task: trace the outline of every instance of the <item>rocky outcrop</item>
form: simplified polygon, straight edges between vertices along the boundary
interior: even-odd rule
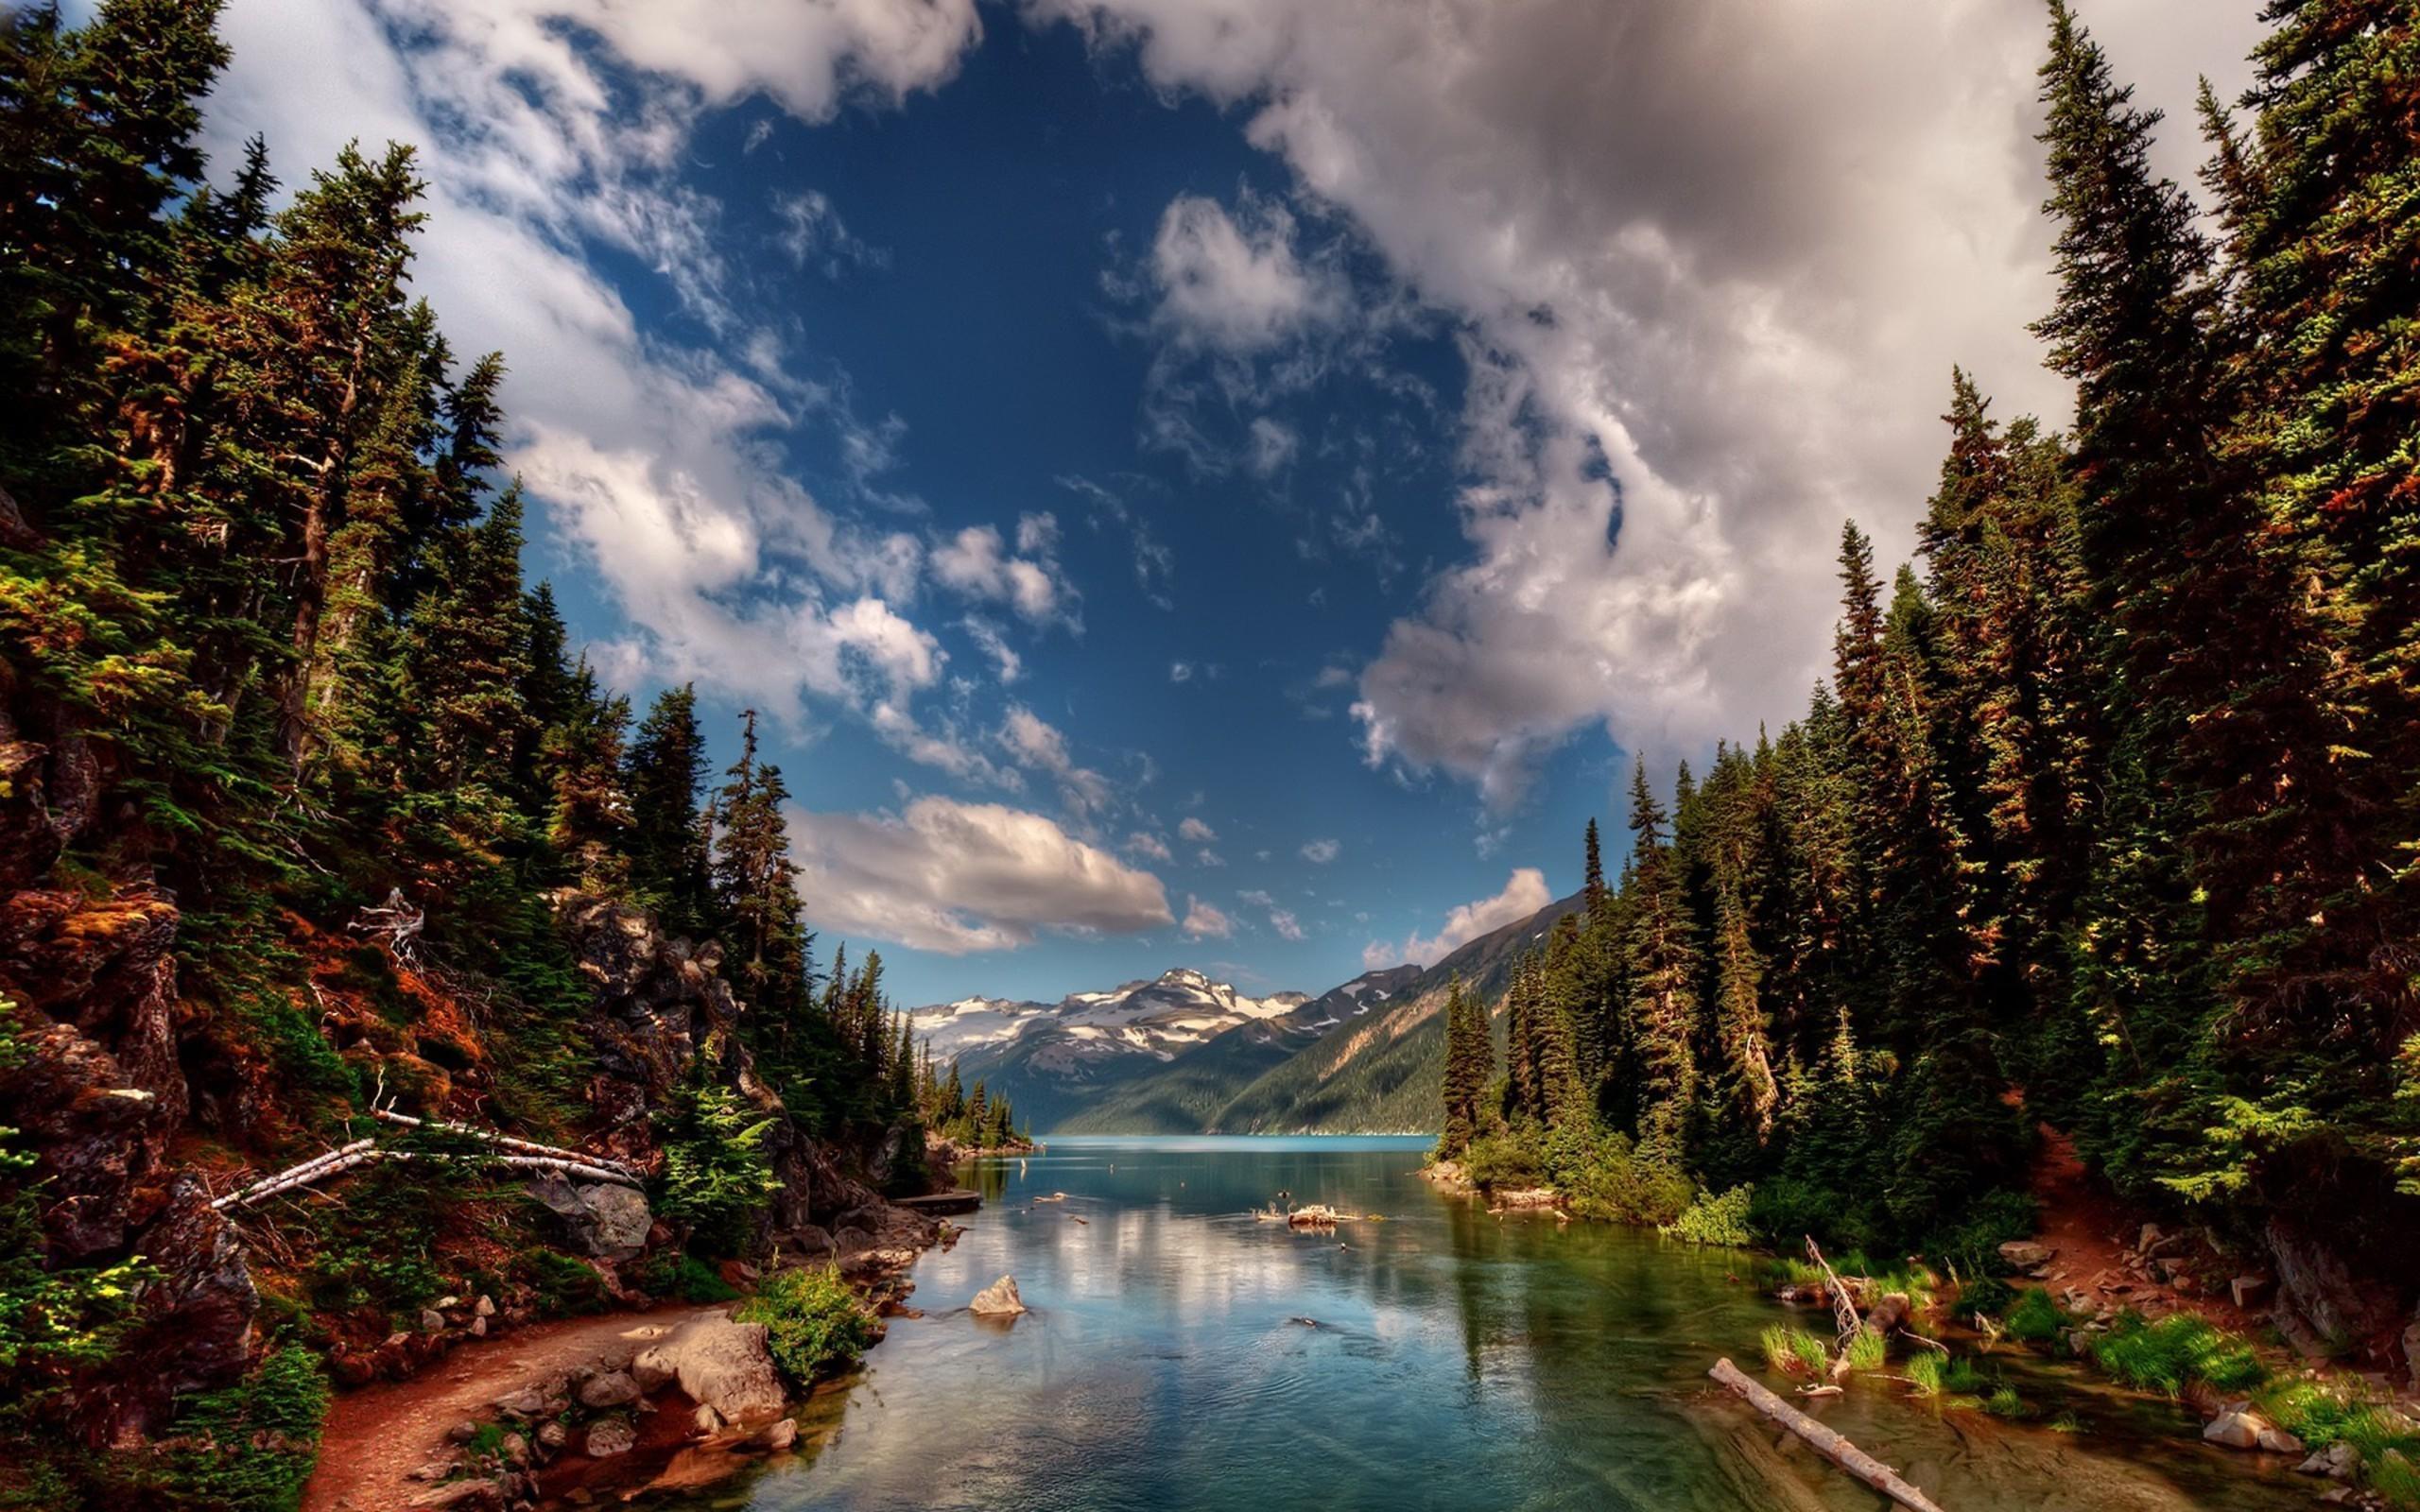
[[[768,1328],[762,1323],[743,1323],[720,1315],[693,1319],[640,1352],[632,1362],[631,1375],[640,1386],[669,1382],[726,1423],[755,1423],[780,1415],[787,1400],[768,1347]]]
[[[560,1218],[570,1243],[582,1254],[614,1263],[634,1258],[646,1249],[653,1219],[645,1194],[632,1187],[607,1182],[579,1183],[550,1170],[527,1185],[527,1194]]]
[[[2363,1285],[2342,1256],[2312,1232],[2281,1215],[2271,1218],[2264,1232],[2276,1280],[2276,1319],[2282,1331],[2305,1351],[2362,1341],[2388,1329],[2393,1322],[2394,1301],[2377,1287]]]

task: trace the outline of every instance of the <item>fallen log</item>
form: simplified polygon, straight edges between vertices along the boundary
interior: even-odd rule
[[[635,1187],[642,1185],[638,1178],[625,1171],[558,1157],[511,1154],[491,1155],[456,1155],[438,1152],[415,1152],[375,1148],[367,1138],[292,1167],[213,1200],[214,1211],[239,1207],[308,1185],[363,1164],[387,1160],[432,1160],[441,1161],[470,1160],[511,1168],[551,1171],[578,1178]]]
[[[443,1120],[426,1120],[378,1108],[373,1114],[382,1121],[408,1127],[429,1127],[467,1137],[524,1154],[571,1160],[621,1172],[625,1179],[635,1180],[637,1176],[621,1161],[575,1150],[538,1143],[474,1126]]]
[[[214,1211],[247,1204],[306,1184],[320,1177],[376,1158],[371,1139],[361,1139],[272,1174],[212,1200]]]
[[[1849,1440],[1793,1407],[1761,1384],[1740,1372],[1728,1358],[1720,1359],[1708,1373],[1714,1380],[1741,1397],[1761,1415],[1789,1431],[1837,1466],[1911,1512],[1942,1512],[1941,1508],[1890,1468],[1865,1453]]]

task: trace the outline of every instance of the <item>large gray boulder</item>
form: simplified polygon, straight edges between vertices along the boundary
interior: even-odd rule
[[[646,1195],[636,1188],[612,1183],[577,1183],[551,1170],[528,1183],[528,1194],[561,1218],[573,1244],[588,1256],[610,1261],[633,1259],[644,1249],[652,1220]]]
[[[741,1323],[718,1314],[691,1319],[637,1354],[631,1374],[643,1384],[651,1380],[675,1382],[692,1400],[712,1409],[723,1421],[739,1424],[757,1423],[781,1414],[787,1400],[769,1349],[767,1327],[760,1323]]]

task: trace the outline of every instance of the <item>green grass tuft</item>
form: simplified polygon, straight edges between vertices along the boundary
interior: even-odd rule
[[[2131,1312],[2122,1314],[2114,1329],[2092,1343],[2093,1356],[2104,1369],[2127,1384],[2174,1397],[2198,1381],[2221,1391],[2243,1392],[2261,1385],[2269,1373],[2248,1342],[2224,1333],[2196,1314],[2177,1314],[2151,1322]]]

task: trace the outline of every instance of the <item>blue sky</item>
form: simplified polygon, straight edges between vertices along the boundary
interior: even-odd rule
[[[552,580],[599,668],[636,697],[695,679],[723,759],[752,706],[795,795],[806,907],[824,942],[880,947],[900,1001],[1060,994],[1191,964],[1259,989],[1322,990],[1370,965],[1427,956],[1576,886],[1584,819],[1617,823],[1631,750],[1668,764],[1790,716],[1822,666],[1830,541],[1852,512],[1898,550],[1922,503],[1950,361],[1977,368],[2009,411],[2063,407],[2021,328],[2047,294],[2030,78],[2040,19],[2030,6],[1908,4],[1895,29],[1844,0],[1777,25],[1735,3],[1681,22],[1651,7],[1531,0],[1506,9],[1160,0],[838,0],[821,9],[450,0],[234,0],[226,26],[238,60],[210,115],[217,144],[261,129],[289,179],[352,134],[423,146],[435,212],[417,273],[459,351],[502,346],[513,369],[511,456],[536,497],[529,569]],[[2195,66],[2238,78],[2250,24],[2178,0],[2109,0],[2098,23],[2152,96],[2182,104]]]

